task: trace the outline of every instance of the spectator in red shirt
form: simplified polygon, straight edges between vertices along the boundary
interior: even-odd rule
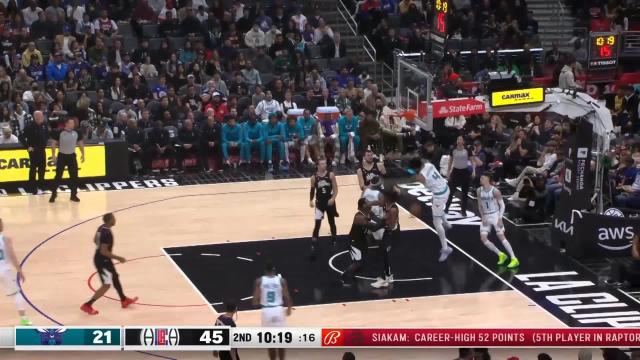
[[[211,102],[206,105],[204,109],[206,114],[209,108],[214,109],[214,119],[218,122],[223,122],[226,115],[228,115],[229,111],[226,103],[219,92],[214,92],[211,98]],[[206,102],[209,95],[206,92],[203,96],[203,102]]]

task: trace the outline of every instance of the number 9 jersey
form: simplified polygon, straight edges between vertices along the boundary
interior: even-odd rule
[[[286,326],[286,317],[285,310],[283,306],[283,291],[282,278],[279,276],[262,276],[260,284],[262,312],[262,326],[273,327]]]

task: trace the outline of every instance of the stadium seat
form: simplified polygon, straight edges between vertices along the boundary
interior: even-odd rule
[[[469,51],[473,49],[474,48],[478,48],[478,44],[479,46],[477,39],[463,39],[461,43],[461,49],[465,51]]]
[[[79,97],[80,93],[79,91],[69,91],[65,93],[65,102],[68,104],[75,104],[77,101]]]
[[[170,45],[172,49],[175,49],[180,50],[184,48],[184,45],[186,41],[186,38],[182,37],[170,37]]]
[[[330,82],[333,79],[337,77],[337,72],[333,70],[329,69],[325,69],[321,74],[323,78],[324,78],[326,82]]]
[[[152,38],[150,39],[149,40],[149,48],[152,50],[156,50],[160,49],[160,46],[163,40],[162,38]]]
[[[35,41],[36,48],[41,52],[43,56],[48,55],[51,51],[53,47],[53,43],[51,40],[45,39],[41,39]]]
[[[462,47],[462,42],[461,40],[449,39],[447,43],[447,47],[450,49],[458,51],[462,50],[463,46]]]
[[[142,33],[144,37],[149,38],[155,37],[159,35],[158,32],[158,27],[160,27],[156,24],[147,24],[142,26]]]
[[[267,85],[270,84],[274,77],[274,74],[272,73],[262,73],[260,74],[262,82],[263,85]]]
[[[401,20],[400,14],[389,14],[386,20],[390,28],[397,28],[401,26],[402,25]]]
[[[346,58],[333,58],[329,59],[329,68],[335,71],[339,71],[348,63],[348,59]]]
[[[496,44],[499,41],[495,38],[486,38],[481,40],[481,47],[483,50],[487,48],[495,48]]]
[[[123,21],[118,23],[118,34],[120,34],[124,36],[133,35],[133,29],[130,23],[126,21]]]
[[[138,46],[138,39],[134,37],[130,36],[124,36],[122,39],[122,45],[124,49],[136,49]],[[133,50],[128,50],[131,51]]]
[[[321,72],[326,69],[328,68],[328,60],[326,59],[312,59],[311,62],[311,64],[315,65],[318,69]]]
[[[313,45],[307,45],[306,47],[308,54],[308,56],[312,59],[321,59],[322,57],[322,48],[321,46]]]

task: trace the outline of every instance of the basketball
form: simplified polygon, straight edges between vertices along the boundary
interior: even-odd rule
[[[420,203],[418,202],[413,202],[409,207],[409,212],[414,216],[418,218],[420,218],[422,211],[422,207]]]

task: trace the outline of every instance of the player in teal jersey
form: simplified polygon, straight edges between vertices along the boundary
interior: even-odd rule
[[[285,164],[285,153],[284,145],[285,135],[284,126],[278,120],[277,113],[269,113],[269,122],[263,126],[263,137],[265,140],[265,157],[268,163],[268,171],[273,173],[272,155],[274,146],[276,147],[279,153],[279,168],[285,171],[288,170],[288,164]]]
[[[236,124],[235,118],[229,118],[226,124],[224,124],[222,128],[221,143],[222,152],[223,156],[223,160],[226,165],[231,166],[229,158],[229,149],[240,149],[241,141],[242,139],[241,135],[242,131],[240,126]]]
[[[249,118],[247,122],[243,126],[242,145],[241,143],[242,162],[251,163],[251,151],[255,148],[259,149],[261,163],[264,162],[264,142],[263,125],[255,118]]]

